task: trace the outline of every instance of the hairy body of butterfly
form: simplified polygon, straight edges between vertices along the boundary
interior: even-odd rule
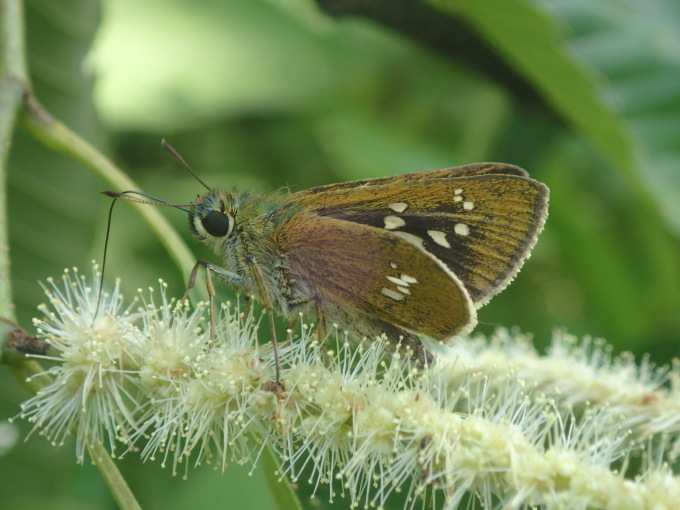
[[[261,194],[213,190],[197,198],[190,208],[189,225],[195,236],[222,257],[225,265],[207,267],[238,292],[253,296],[267,307],[288,317],[314,309],[323,332],[335,324],[355,337],[373,339],[383,335],[412,349],[414,357],[421,362],[430,358],[417,335],[425,335],[444,342],[471,331],[476,324],[476,311],[514,278],[533,247],[547,217],[548,188],[516,166],[496,163],[480,163],[465,166],[329,185],[294,193]]]

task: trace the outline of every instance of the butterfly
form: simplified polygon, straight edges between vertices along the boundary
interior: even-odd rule
[[[268,194],[211,189],[188,205],[189,225],[193,235],[224,259],[220,265],[203,261],[203,265],[238,292],[252,296],[269,310],[294,319],[299,313],[315,312],[321,338],[335,326],[355,338],[371,340],[384,337],[403,347],[420,363],[432,361],[431,355],[420,340],[421,334],[447,344],[472,330],[477,322],[477,310],[512,281],[529,255],[546,221],[549,191],[545,185],[529,177],[526,171],[516,166],[499,163],[477,163],[464,166],[333,184],[293,193],[282,191]]]

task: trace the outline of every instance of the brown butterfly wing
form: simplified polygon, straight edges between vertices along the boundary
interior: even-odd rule
[[[318,188],[319,192],[292,195],[292,203],[305,209],[315,211],[318,215],[381,229],[388,236],[399,236],[442,261],[464,284],[475,304],[479,307],[504,288],[514,278],[533,247],[547,215],[548,190],[546,186],[521,174],[516,167],[502,167],[507,171],[501,174],[491,173],[496,167],[470,165],[453,169],[408,174],[408,180],[378,179],[354,187],[342,185]]]
[[[474,307],[458,278],[434,257],[409,242],[379,228],[311,213],[296,215],[281,225],[277,233],[277,242],[285,261],[284,271],[290,284],[295,286],[304,294],[312,296],[320,305],[329,304],[342,307],[354,307],[370,313],[385,321],[410,331],[442,340],[470,331],[476,323]]]

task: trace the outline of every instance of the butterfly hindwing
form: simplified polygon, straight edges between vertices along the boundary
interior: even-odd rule
[[[307,294],[320,305],[341,303],[345,306],[357,308],[374,315],[380,319],[410,331],[442,340],[470,331],[476,322],[475,309],[459,279],[434,257],[411,243],[379,228],[310,213],[295,216],[281,225],[277,233],[277,241],[282,253],[287,281],[296,288],[298,293]]]

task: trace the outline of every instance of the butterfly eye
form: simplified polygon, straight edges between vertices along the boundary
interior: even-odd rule
[[[214,210],[207,213],[201,220],[202,225],[208,234],[215,237],[223,237],[231,233],[233,226],[233,218],[225,212]]]

